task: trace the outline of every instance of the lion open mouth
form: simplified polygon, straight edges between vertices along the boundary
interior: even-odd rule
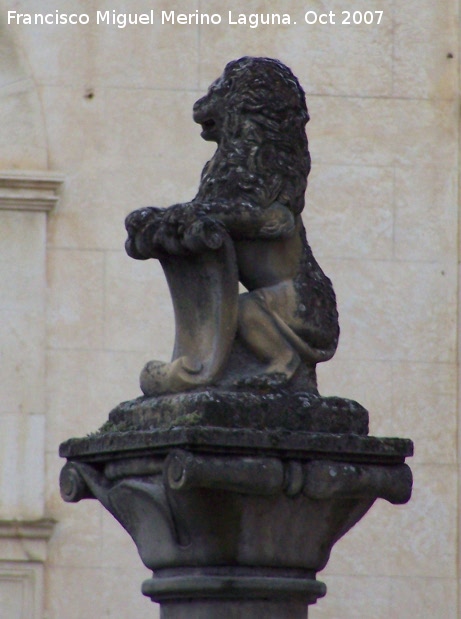
[[[208,131],[213,129],[216,127],[216,123],[214,119],[210,118],[203,120],[200,123],[204,131]]]
[[[213,140],[211,141],[217,140],[218,136],[218,124],[213,118],[209,117],[205,118],[198,120],[198,121],[202,128],[201,137],[206,140]]]

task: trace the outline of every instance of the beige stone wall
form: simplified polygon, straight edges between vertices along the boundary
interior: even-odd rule
[[[340,25],[341,14],[351,3],[289,0],[282,2],[195,0],[169,3],[156,0],[122,0],[0,0],[0,171],[15,169],[18,175],[46,170],[64,177],[58,204],[50,213],[18,210],[7,199],[0,210],[1,358],[0,451],[1,479],[0,521],[56,519],[45,563],[44,601],[46,619],[157,617],[157,609],[138,592],[141,581],[148,576],[129,537],[95,501],[66,505],[59,498],[57,447],[62,440],[96,430],[115,403],[139,395],[138,374],[146,359],[170,357],[174,328],[168,290],[158,264],[132,261],[125,255],[123,219],[130,210],[149,203],[164,206],[193,197],[203,163],[212,152],[191,120],[191,107],[228,60],[247,54],[278,57],[292,68],[306,90],[311,118],[308,131],[313,162],[305,213],[308,235],[318,260],[335,284],[343,333],[336,357],[319,370],[321,392],[357,399],[370,410],[372,434],[411,437],[416,444],[414,499],[405,507],[393,507],[379,500],[364,520],[335,546],[329,566],[320,576],[329,592],[308,614],[313,619],[409,619],[458,618],[458,535],[457,366],[459,25],[456,0],[356,0],[353,11],[384,11],[381,25]],[[0,550],[0,600],[9,598],[9,619],[30,619],[24,608],[42,605],[41,587],[28,594],[28,606],[20,607],[21,583],[30,581],[30,568],[45,561],[45,550],[23,554],[13,547],[19,536],[10,526],[5,536],[13,550]],[[228,13],[287,12],[298,24],[290,26],[162,26],[159,13],[165,9],[181,12]],[[7,11],[53,13],[88,13],[92,24],[33,26],[7,23]],[[120,27],[95,23],[96,10],[139,13],[153,9],[155,25]],[[336,25],[303,24],[305,10],[336,12]]]

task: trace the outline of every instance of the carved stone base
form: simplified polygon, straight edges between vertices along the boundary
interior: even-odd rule
[[[337,397],[323,397],[312,391],[296,391],[279,388],[266,393],[246,391],[225,390],[218,388],[209,388],[180,394],[172,394],[155,397],[142,397],[119,404],[109,415],[109,420],[101,430],[106,432],[138,430],[167,429],[176,426],[196,426],[238,428],[247,428],[255,430],[283,429],[291,431],[368,434],[368,411],[355,401]]]
[[[403,460],[412,453],[412,442],[402,439],[382,439],[360,435],[217,428],[189,428],[102,434],[80,439],[72,439],[61,445],[60,454],[69,460],[61,472],[61,492],[65,501],[73,502],[92,497],[97,498],[130,533],[145,565],[153,571],[153,578],[143,583],[143,593],[162,606],[162,619],[229,619],[238,618],[300,619],[306,617],[306,607],[325,594],[325,586],[316,580],[316,573],[325,567],[333,544],[357,522],[380,497],[397,504],[406,502],[411,495],[412,474]]]

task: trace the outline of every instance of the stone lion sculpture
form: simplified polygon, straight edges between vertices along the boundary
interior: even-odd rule
[[[150,361],[141,373],[141,389],[147,396],[188,391],[212,385],[236,389],[250,386],[261,389],[292,385],[316,391],[315,365],[331,358],[337,347],[339,332],[335,296],[331,283],[316,261],[309,246],[301,217],[310,163],[305,127],[309,119],[304,92],[291,70],[276,59],[245,57],[227,64],[222,75],[194,105],[193,118],[202,128],[201,137],[217,143],[216,153],[203,169],[198,193],[193,200],[163,209],[150,207],[136,210],[126,218],[128,255],[137,259],[155,258],[160,260],[167,276],[175,310],[176,338],[173,360],[169,363]],[[238,281],[248,291],[238,294]]]

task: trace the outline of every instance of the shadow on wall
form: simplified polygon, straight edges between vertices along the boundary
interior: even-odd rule
[[[47,169],[47,152],[46,135],[39,94],[28,64],[21,49],[20,30],[17,26],[8,25],[6,21],[7,9],[4,2],[0,1],[0,115],[1,119],[0,128],[0,169]]]

